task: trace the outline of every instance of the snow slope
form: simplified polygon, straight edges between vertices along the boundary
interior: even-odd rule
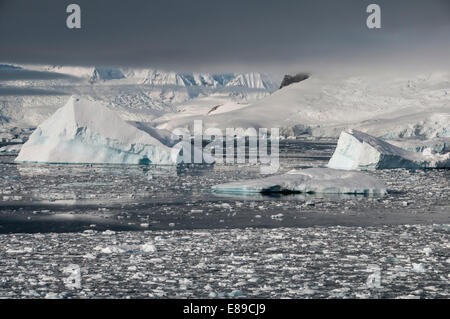
[[[423,153],[408,151],[388,143],[380,139],[355,130],[350,130],[341,132],[336,149],[328,164],[329,168],[350,170],[361,169],[380,169],[403,168],[446,168],[450,167],[450,153],[444,154],[431,154],[431,149]]]
[[[326,168],[311,168],[302,170],[294,170],[282,175],[276,175],[265,178],[228,183],[213,186],[214,192],[227,193],[239,193],[243,194],[250,193],[309,193],[338,194],[385,194],[387,190],[386,184],[368,175],[358,172],[345,171]]]
[[[391,138],[416,137],[426,138],[450,136],[450,73],[436,73],[402,76],[379,75],[351,76],[324,74],[313,75],[300,83],[294,83],[275,92],[271,95],[238,109],[232,109],[228,112],[217,114],[200,115],[188,117],[173,116],[170,123],[161,123],[156,120],[156,124],[169,129],[176,127],[185,127],[195,119],[203,119],[205,127],[225,128],[230,127],[279,127],[283,135],[292,135],[295,126],[302,127],[312,135],[337,137],[343,129],[352,128],[367,132],[373,135]]]
[[[176,164],[180,159],[176,153],[171,152],[170,148],[161,143],[158,139],[143,131],[125,122],[115,113],[99,103],[78,97],[71,97],[64,107],[60,108],[48,119],[37,128],[23,146],[15,161],[22,162],[69,163],[103,163],[126,164]]]

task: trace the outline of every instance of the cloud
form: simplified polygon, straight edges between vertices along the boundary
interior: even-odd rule
[[[0,87],[0,96],[49,96],[64,95],[68,95],[68,93],[54,90],[38,89],[31,88],[13,87]]]
[[[402,56],[428,63],[438,63],[445,61],[449,51],[450,5],[447,0],[379,0],[375,1],[357,0],[244,0],[198,0],[192,1],[178,0],[148,0],[144,1],[100,0],[48,1],[0,0],[0,61],[57,64],[155,66],[170,69],[224,71],[255,69],[272,71],[298,66],[378,61],[382,63],[396,64]],[[382,30],[370,30],[365,26],[367,5],[374,2],[382,7]],[[66,6],[74,2],[81,6],[82,27],[79,31],[66,29]],[[435,54],[439,49],[443,54]]]
[[[24,80],[52,80],[65,79],[78,80],[78,78],[69,75],[63,74],[59,74],[54,72],[38,71],[20,69],[8,68],[10,69],[5,68],[5,69],[0,68],[0,81]]]

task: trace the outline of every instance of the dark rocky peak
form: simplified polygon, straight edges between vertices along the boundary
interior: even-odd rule
[[[285,75],[281,83],[280,88],[280,89],[293,83],[297,83],[305,80],[309,78],[310,76],[310,74],[306,73],[298,73],[294,75]]]

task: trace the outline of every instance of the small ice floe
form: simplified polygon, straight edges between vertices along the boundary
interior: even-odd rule
[[[308,285],[308,284],[305,283],[303,288],[300,288],[298,292],[300,293],[298,294],[305,295],[312,295],[316,293],[316,291],[315,290],[310,288]]]
[[[57,293],[51,292],[47,293],[44,297],[46,299],[62,299],[66,296]]]
[[[22,248],[17,249],[11,248],[7,249],[6,252],[8,254],[22,254],[29,253],[33,252],[33,248],[31,247],[24,247]]]
[[[79,265],[73,264],[71,264],[64,268],[63,269],[63,273],[68,276],[67,277],[63,279],[63,281],[66,287],[70,289],[80,289],[81,287],[81,270]]]
[[[0,148],[0,153],[13,154],[19,153],[22,147],[22,144],[16,144],[12,145],[8,145]]]
[[[278,220],[282,221],[281,220],[283,219],[284,215],[280,213],[280,214],[271,215],[271,219]]]
[[[412,270],[413,272],[422,273],[427,271],[426,267],[423,264],[419,263],[412,263]]]
[[[368,277],[366,281],[366,283],[367,287],[371,289],[376,288],[381,288],[381,268],[377,265],[368,265],[367,271],[371,273]]]
[[[140,246],[140,250],[145,253],[151,253],[156,251],[157,250],[155,246],[153,244],[149,243],[146,243]]]
[[[151,243],[145,243],[141,245],[120,244],[120,245],[97,246],[94,247],[93,250],[103,254],[112,254],[135,253],[151,253],[156,251],[157,250],[155,246]]]
[[[380,181],[375,178],[359,172],[332,169],[328,168],[310,168],[302,170],[294,170],[282,175],[276,175],[264,178],[229,183],[217,185],[212,187],[215,192],[226,193],[239,193],[243,194],[250,193],[311,193],[334,194],[384,194],[388,191],[385,183]]]
[[[444,154],[431,154],[428,148],[423,153],[408,151],[393,145],[379,138],[354,130],[350,130],[341,132],[336,149],[328,164],[329,168],[350,170],[361,169],[369,169],[418,168],[450,168],[450,153]]]
[[[423,251],[426,256],[430,256],[430,255],[432,252],[432,248],[428,247],[425,247],[423,250]]]
[[[94,250],[104,254],[119,254],[124,253],[127,249],[124,247],[119,246],[115,245],[110,245],[112,246],[107,246],[103,247],[99,246],[94,247]]]
[[[96,259],[96,255],[95,255],[91,253],[87,253],[81,257],[85,258],[83,259],[89,259],[91,260]]]

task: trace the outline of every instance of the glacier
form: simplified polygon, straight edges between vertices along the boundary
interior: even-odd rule
[[[376,136],[390,139],[401,138],[413,138],[424,139],[450,137],[450,97],[448,84],[450,79],[450,72],[422,72],[410,71],[389,76],[383,73],[351,75],[343,71],[311,74],[307,79],[284,87],[263,98],[252,101],[238,107],[226,107],[219,100],[216,104],[222,112],[208,112],[212,109],[195,114],[191,111],[188,117],[185,111],[164,115],[164,119],[158,118],[154,120],[157,127],[169,129],[188,126],[193,120],[202,119],[205,128],[214,127],[222,129],[229,127],[280,128],[280,134],[284,136],[296,136],[305,134],[317,137],[338,137],[342,130],[353,128]]]
[[[309,193],[332,194],[378,194],[382,195],[387,193],[387,187],[385,183],[373,177],[360,172],[331,169],[332,168],[311,168],[300,170],[292,170],[284,174],[271,176],[265,178],[234,182],[216,185],[212,187],[213,191],[220,193],[235,193],[240,194],[263,193]]]
[[[341,132],[336,148],[328,164],[329,168],[349,170],[406,168],[414,169],[419,168],[446,168],[450,167],[450,153],[442,154],[432,154],[430,149],[426,149],[423,153],[409,151],[391,144],[381,139],[356,130],[349,130]]]
[[[72,96],[67,103],[44,122],[33,132],[28,140],[22,147],[15,161],[20,162],[67,163],[99,163],[122,164],[149,164],[172,165],[182,162],[182,156],[160,141],[149,133],[127,123],[120,118],[117,114],[98,102],[91,101],[80,97]]]

